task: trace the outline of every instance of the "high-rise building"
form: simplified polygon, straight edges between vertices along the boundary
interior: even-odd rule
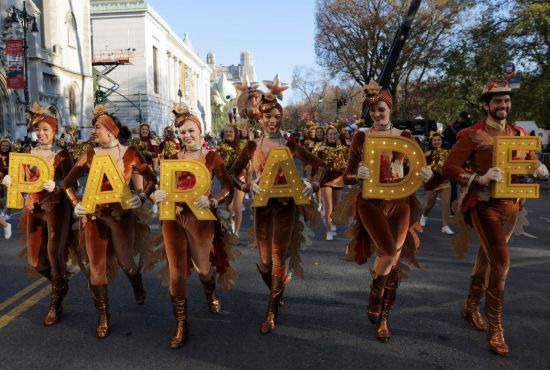
[[[244,75],[247,75],[250,81],[256,81],[256,75],[251,51],[243,51],[240,56],[240,64],[236,65],[228,65],[230,66],[218,65],[216,62],[216,55],[212,52],[207,53],[207,64],[211,67],[214,72],[211,76],[211,83],[218,81],[221,75],[224,73],[229,81],[240,81]]]

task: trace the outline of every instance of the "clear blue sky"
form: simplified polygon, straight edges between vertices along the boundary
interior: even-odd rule
[[[248,50],[252,52],[258,80],[270,80],[279,72],[283,82],[290,84],[294,65],[315,66],[314,37],[315,0],[235,0],[231,1],[217,0],[147,0],[148,4],[154,8],[168,23],[175,32],[181,36],[188,32],[194,48],[204,61],[209,50],[215,53],[218,64],[229,65],[239,63],[241,51]],[[286,92],[284,98],[286,104],[291,97],[293,92]]]

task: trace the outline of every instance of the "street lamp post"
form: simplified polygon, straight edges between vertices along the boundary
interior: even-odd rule
[[[9,16],[8,21],[12,23],[18,23],[22,26],[24,34],[23,42],[24,64],[24,74],[25,78],[24,85],[24,95],[26,112],[30,110],[30,96],[29,92],[28,71],[28,63],[27,58],[28,46],[27,33],[30,25],[31,29],[31,33],[35,36],[38,32],[38,30],[35,16],[31,16],[27,11],[26,6],[26,1],[23,1],[23,10],[20,10],[13,6],[8,9]]]

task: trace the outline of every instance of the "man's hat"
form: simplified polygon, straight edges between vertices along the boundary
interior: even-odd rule
[[[514,94],[512,90],[508,81],[502,79],[498,79],[489,82],[484,86],[483,91],[480,97],[480,100],[491,97],[495,95],[508,95],[512,96]]]

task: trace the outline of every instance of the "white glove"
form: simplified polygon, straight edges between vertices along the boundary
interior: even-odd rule
[[[43,184],[43,190],[45,190],[50,193],[54,191],[56,184],[53,180],[45,180]]]
[[[498,167],[492,167],[482,176],[478,177],[478,178],[477,182],[481,185],[486,186],[492,181],[501,182],[502,180],[502,170]]]
[[[549,176],[549,172],[547,168],[544,164],[539,161],[535,166],[535,170],[533,174],[535,178],[540,179],[547,179]]]
[[[423,183],[425,183],[429,181],[433,176],[433,171],[431,167],[429,166],[425,166],[424,168],[423,166],[420,172],[420,178]]]
[[[142,206],[142,202],[140,197],[137,195],[133,195],[127,202],[131,207],[132,209],[136,209]]]
[[[302,192],[306,197],[310,197],[313,193],[313,187],[311,183],[306,179],[304,179],[302,180],[305,186]]]
[[[252,181],[251,185],[251,189],[254,194],[260,194],[263,190],[258,184],[259,180],[260,182],[261,177],[259,177]]]
[[[83,206],[82,206],[81,202],[78,202],[74,208],[73,213],[75,217],[80,218],[86,215],[87,213]]]
[[[209,197],[204,195],[197,198],[194,203],[198,208],[203,209],[209,208],[210,204]]]
[[[3,185],[7,187],[11,186],[12,179],[11,178],[8,174],[6,174],[3,179],[2,181],[2,185]]]
[[[359,180],[367,180],[370,176],[370,171],[367,167],[363,166],[359,166],[356,177]]]
[[[167,194],[165,191],[160,190],[156,190],[154,193],[154,195],[155,203],[159,203],[163,202],[166,198]]]

